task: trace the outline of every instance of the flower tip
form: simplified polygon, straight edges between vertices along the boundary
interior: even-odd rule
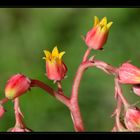
[[[52,56],[58,56],[59,52],[57,46],[55,46],[52,51]]]
[[[107,25],[107,29],[110,29],[111,25],[112,27],[113,22],[109,22]]]
[[[94,26],[96,26],[99,22],[99,20],[97,16],[94,16]]]
[[[59,59],[63,58],[62,57],[65,53],[65,51],[61,52],[59,55]]]
[[[103,17],[101,21],[100,20],[100,25],[106,25],[107,23],[107,17]]]
[[[58,47],[56,45],[53,49],[53,51],[58,51]]]
[[[53,48],[58,50],[58,47],[56,46]]]

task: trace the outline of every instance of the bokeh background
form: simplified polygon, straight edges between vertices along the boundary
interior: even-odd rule
[[[87,48],[80,35],[86,35],[87,31],[93,27],[93,19],[96,14],[100,19],[107,15],[108,21],[113,21],[114,23],[110,31],[108,41],[104,47],[104,51],[92,51],[92,54],[96,54],[96,58],[104,61],[117,67],[127,60],[132,60],[132,63],[140,68],[140,9],[134,8],[23,8],[1,8],[0,11],[0,99],[4,98],[4,88],[8,78],[17,73],[22,73],[28,76],[28,77],[38,79],[48,84],[56,89],[56,85],[45,77],[45,62],[42,58],[44,55],[43,50],[47,49],[51,51],[56,44],[60,51],[67,51],[63,58],[68,68],[68,78],[64,79],[62,83],[66,96],[70,96],[72,84],[76,70],[82,59],[83,54]],[[114,99],[114,85],[113,76],[109,76],[100,70],[95,68],[91,68],[86,71],[81,82],[79,94],[79,102],[86,129],[86,131],[110,131],[114,125],[114,118],[110,117],[115,107],[116,103]],[[46,93],[42,89],[34,88],[29,92],[20,97],[21,109],[24,115],[24,120],[27,126],[36,132],[73,132],[74,130],[69,111],[64,105]],[[14,126],[15,121],[13,107],[13,102],[9,102],[4,105],[7,111],[2,119],[0,119],[0,131],[5,131]],[[128,101],[133,104],[140,100],[131,90],[131,86],[123,86],[124,94]]]

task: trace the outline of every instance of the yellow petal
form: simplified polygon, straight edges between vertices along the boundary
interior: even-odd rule
[[[108,26],[104,26],[101,30],[102,32],[106,32],[108,30],[107,27]]]
[[[49,51],[45,50],[44,51],[44,52],[46,56],[46,58],[50,58],[51,54]]]
[[[61,60],[63,55],[65,54],[65,51],[61,52],[59,55],[59,59]]]
[[[107,28],[110,29],[111,25],[112,27],[113,22],[109,22],[107,25]]]
[[[99,22],[101,23],[99,24],[103,26],[107,24],[107,18],[106,17],[102,18],[103,19]]]
[[[60,54],[59,53],[57,46],[53,48],[55,49],[52,50],[52,57],[56,57]]]
[[[95,16],[94,19],[94,28],[99,22],[99,20],[97,16]]]

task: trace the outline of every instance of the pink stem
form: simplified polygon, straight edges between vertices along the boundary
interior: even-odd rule
[[[82,61],[83,62],[87,61],[89,55],[92,49],[93,48],[88,48],[85,53]]]
[[[75,77],[72,89],[71,100],[79,101],[78,100],[78,92],[80,84],[80,82],[82,78],[82,76],[85,70],[89,67],[93,67],[94,65],[95,64],[90,61],[88,61],[83,63],[82,63],[79,67],[76,73],[76,77]]]
[[[15,126],[21,128],[25,128],[25,126],[23,122],[23,118],[20,110],[19,99],[18,97],[14,99],[14,104],[15,116],[16,122]]]
[[[84,128],[83,121],[81,115],[80,109],[78,103],[78,94],[79,90],[80,82],[82,78],[82,76],[84,72],[88,67],[92,67],[95,66],[108,73],[109,74],[111,74],[116,75],[117,73],[117,69],[110,65],[102,61],[98,60],[94,60],[94,57],[91,57],[88,62],[87,59],[90,52],[90,50],[87,50],[84,56],[82,64],[80,65],[76,73],[76,74],[73,85],[72,90],[71,99],[70,97],[71,105],[71,112],[72,118],[74,125],[75,130],[78,131],[82,131],[86,130]]]
[[[61,81],[57,81],[58,91],[58,93],[63,94],[62,85],[61,86]]]
[[[118,75],[117,74],[117,68],[114,67],[104,62],[99,60],[94,60],[93,58],[94,65],[98,68],[102,70],[108,74]],[[92,61],[92,58],[91,59]]]
[[[121,131],[125,129],[121,122],[120,121],[120,114],[121,112],[122,102],[119,96],[118,99],[117,108],[116,112],[117,110],[116,114],[116,118],[115,116],[117,128]]]
[[[126,99],[125,98],[122,94],[122,90],[119,83],[118,78],[115,78],[115,86],[117,89],[118,96],[119,96],[123,103],[126,109],[127,108],[130,106]]]
[[[81,79],[84,72],[88,67],[90,67],[94,66],[94,63],[89,62],[91,61],[85,61],[87,62],[83,62],[79,67],[76,74],[73,85],[72,90],[71,99],[70,97],[71,106],[70,111],[71,109],[71,114],[74,125],[75,130],[81,132],[79,131],[84,131],[85,129],[83,123],[82,117],[81,116],[80,109],[78,103],[78,92],[80,84]]]
[[[78,92],[80,84],[81,79],[84,72],[84,71],[89,67],[97,66],[95,67],[99,68],[104,71],[110,74],[117,74],[116,68],[115,68],[112,66],[102,61],[98,60],[90,60],[92,61],[87,61],[82,63],[79,67],[76,74],[73,85],[72,90],[72,94],[71,99],[78,100]]]
[[[39,87],[47,92],[52,96],[56,98],[58,100],[64,104],[69,108],[70,108],[70,100],[69,102],[70,99],[62,94],[58,94],[60,93],[54,91],[51,87],[42,82],[38,80],[32,79],[31,82],[31,86],[34,87]]]
[[[122,106],[122,101],[119,95],[121,94],[122,96],[122,91],[120,85],[119,86],[118,81],[119,80],[115,79],[115,97],[117,100],[116,117],[115,115],[116,125],[119,131],[123,131],[126,130],[123,125],[120,121],[120,117]],[[124,100],[125,100],[125,104],[129,104],[127,103],[126,102],[127,102],[125,98]]]

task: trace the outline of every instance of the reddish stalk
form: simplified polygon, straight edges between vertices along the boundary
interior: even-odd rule
[[[31,79],[31,86],[34,87],[38,87],[44,90],[50,94],[50,95],[54,97],[58,100],[64,104],[69,108],[70,108],[70,103],[69,98],[64,95],[65,94],[60,94],[52,89],[51,87],[41,81],[33,79]]]
[[[120,86],[120,84],[117,77],[116,79],[115,77],[115,86],[117,90],[117,94],[120,98],[125,107],[126,108],[130,106],[126,99],[125,98],[122,94],[122,90]]]
[[[60,94],[64,94],[62,88],[61,81],[57,81],[58,93]]]
[[[93,48],[88,48],[85,53],[82,61],[83,62],[87,61],[89,55],[92,49]]]
[[[122,93],[122,88],[121,90],[120,84],[117,77],[116,79],[115,77],[115,97],[117,100],[117,106],[115,114],[116,116],[115,115],[116,125],[119,131],[127,131],[127,130],[120,121],[120,117],[122,106],[122,102],[124,105],[124,107],[129,107],[130,106],[126,99],[125,98]]]
[[[85,61],[87,62],[83,62],[79,67],[76,73],[76,74],[72,88],[71,99],[70,97],[71,106],[70,111],[71,109],[71,114],[74,125],[75,131],[81,132],[79,131],[85,131],[85,130],[81,114],[80,109],[78,103],[78,94],[79,90],[80,82],[82,78],[82,76],[85,70],[89,67],[95,66],[93,65],[95,64],[90,61]]]
[[[79,67],[76,73],[76,74],[72,88],[72,92],[70,100],[71,102],[71,114],[74,125],[75,130],[78,131],[84,131],[85,129],[84,127],[82,118],[80,110],[78,103],[78,95],[80,83],[84,72],[88,67],[92,67],[95,66],[100,69],[106,72],[106,73],[116,75],[117,73],[116,68],[115,68],[112,66],[102,61],[98,60],[94,60],[94,57],[91,57],[88,61],[87,59],[90,52],[90,49],[88,49],[85,54],[83,60],[83,61]]]
[[[15,116],[16,122],[15,127],[20,128],[25,128],[24,122],[23,121],[23,117],[21,111],[20,112],[19,98],[18,97],[14,99],[14,104]]]
[[[114,67],[109,64],[107,64],[107,63],[100,60],[94,60],[94,57],[92,57],[89,59],[93,61],[95,66],[100,69],[107,73],[108,74],[117,75],[117,68]]]

